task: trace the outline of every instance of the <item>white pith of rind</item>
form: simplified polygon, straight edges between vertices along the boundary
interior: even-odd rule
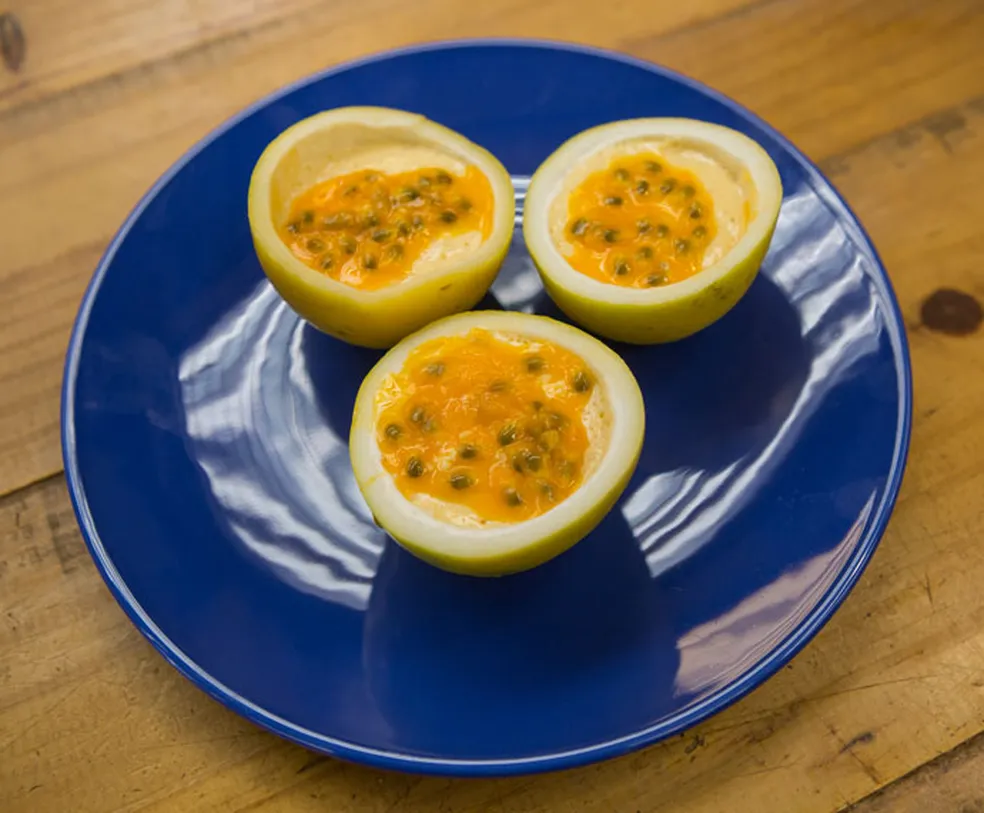
[[[642,395],[632,373],[618,355],[601,342],[578,329],[548,318],[526,314],[490,311],[459,314],[435,322],[398,344],[376,365],[363,382],[356,401],[350,444],[351,459],[355,476],[378,523],[399,540],[420,546],[443,558],[469,562],[510,555],[563,532],[609,497],[613,484],[621,480],[638,457],[644,427],[644,409]],[[387,376],[402,369],[410,353],[422,343],[438,337],[464,334],[473,328],[512,333],[550,341],[577,354],[605,392],[611,415],[610,434],[607,449],[595,468],[572,495],[546,513],[521,522],[480,527],[462,527],[443,522],[406,499],[383,466],[375,430],[375,395]]]
[[[541,271],[558,286],[582,298],[617,305],[657,305],[695,294],[725,277],[764,241],[774,225],[781,201],[782,187],[775,165],[760,144],[740,133],[722,126],[688,119],[653,118],[622,121],[596,127],[578,134],[560,146],[536,172],[531,180],[524,206],[524,238]],[[722,153],[747,172],[755,192],[754,210],[740,238],[718,261],[683,281],[658,287],[641,289],[602,282],[572,268],[553,239],[550,220],[556,197],[565,190],[565,180],[574,168],[593,155],[623,142],[632,142],[647,138],[678,139],[695,150],[705,143],[710,153]]]
[[[288,128],[267,146],[257,163],[250,181],[249,218],[255,235],[261,239],[272,260],[286,268],[310,286],[322,289],[336,300],[348,300],[363,307],[385,307],[438,280],[468,273],[475,266],[492,262],[510,240],[514,226],[514,193],[509,175],[494,156],[461,135],[417,114],[385,108],[347,107],[316,114]],[[489,236],[476,245],[473,234],[460,235],[446,242],[444,256],[435,258],[434,246],[428,248],[414,267],[416,271],[382,288],[368,291],[340,282],[300,261],[283,241],[277,230],[295,196],[322,180],[362,168],[386,171],[406,171],[414,161],[395,161],[385,157],[387,137],[392,147],[406,146],[420,162],[439,160],[439,166],[459,175],[468,164],[477,168],[489,181],[493,195],[493,223]],[[285,161],[296,160],[303,165],[296,173],[297,179],[285,193],[275,193],[273,181]],[[352,134],[361,132],[375,140],[367,145],[353,142]],[[348,135],[340,147],[334,147],[333,133]],[[320,157],[302,156],[305,146]],[[383,166],[372,166],[372,162],[382,162]],[[470,251],[459,250],[466,244]]]

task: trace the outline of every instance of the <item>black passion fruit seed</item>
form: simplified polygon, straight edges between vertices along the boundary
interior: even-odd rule
[[[526,358],[524,363],[527,371],[531,373],[539,372],[544,368],[545,362],[542,356],[534,355]]]
[[[516,441],[518,433],[517,425],[511,423],[505,425],[500,431],[498,435],[498,441],[500,445],[505,446],[510,445]]]

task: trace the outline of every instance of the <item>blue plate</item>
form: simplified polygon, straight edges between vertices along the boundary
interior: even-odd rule
[[[858,578],[886,525],[902,475],[910,430],[910,370],[902,322],[885,273],[863,229],[817,168],[770,127],[727,99],[664,69],[616,55],[552,43],[486,41],[417,47],[336,68],[269,97],[222,127],[178,162],[139,203],[104,256],[83,301],[69,349],[63,395],[63,444],[68,483],[84,536],[103,577],[132,620],[174,666],[212,696],[262,726],[310,748],[378,766],[446,774],[507,774],[562,768],[620,754],[681,731],[736,700],[784,665],[828,619]],[[491,149],[515,176],[518,187],[565,138],[601,122],[640,116],[688,116],[729,125],[759,141],[777,162],[786,191],[781,216],[762,275],[730,315],[695,337],[667,347],[618,347],[644,388],[648,434],[640,465],[623,499],[591,536],[557,559],[528,573],[493,581],[449,575],[412,558],[375,526],[352,478],[346,443],[356,388],[379,354],[341,344],[299,321],[267,285],[252,249],[245,204],[250,170],[266,143],[290,124],[325,108],[357,104],[393,106],[423,113]],[[487,305],[558,314],[544,295],[518,234]]]

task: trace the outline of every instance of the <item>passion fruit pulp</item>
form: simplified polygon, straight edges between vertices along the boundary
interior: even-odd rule
[[[429,322],[475,305],[488,290],[507,251],[512,237],[515,206],[510,176],[492,155],[463,136],[419,115],[384,108],[354,107],[321,112],[288,128],[266,148],[253,170],[248,197],[249,220],[257,255],[268,278],[292,308],[319,329],[350,343],[379,348],[388,347]]]

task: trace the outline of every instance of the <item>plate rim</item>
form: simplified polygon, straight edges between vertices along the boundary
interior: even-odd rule
[[[685,731],[741,699],[784,667],[826,624],[856,584],[880,542],[897,501],[909,453],[913,403],[911,359],[900,306],[876,246],[849,205],[817,165],[764,119],[720,92],[668,67],[610,49],[553,39],[503,37],[442,39],[381,51],[335,65],[296,80],[256,100],[218,125],[181,155],[142,196],[114,235],[97,265],[82,297],[67,347],[61,394],[61,447],[67,487],[82,536],[101,577],[130,620],[168,663],[205,693],[249,721],[307,749],[380,768],[446,776],[502,776],[536,773],[575,767],[626,754]],[[475,759],[421,756],[370,747],[315,732],[267,711],[213,677],[182,651],[156,624],[132,594],[103,545],[90,510],[77,455],[74,420],[74,397],[82,344],[95,298],[120,246],[142,214],[169,182],[204,149],[239,123],[299,89],[345,71],[399,57],[435,51],[449,51],[491,46],[574,53],[622,63],[664,77],[714,100],[769,135],[804,170],[808,182],[846,230],[849,239],[869,251],[875,265],[866,275],[889,307],[885,326],[900,372],[898,399],[900,406],[893,453],[882,498],[870,514],[853,551],[815,606],[769,653],[745,673],[703,699],[654,724],[623,736],[573,749],[517,758]]]

